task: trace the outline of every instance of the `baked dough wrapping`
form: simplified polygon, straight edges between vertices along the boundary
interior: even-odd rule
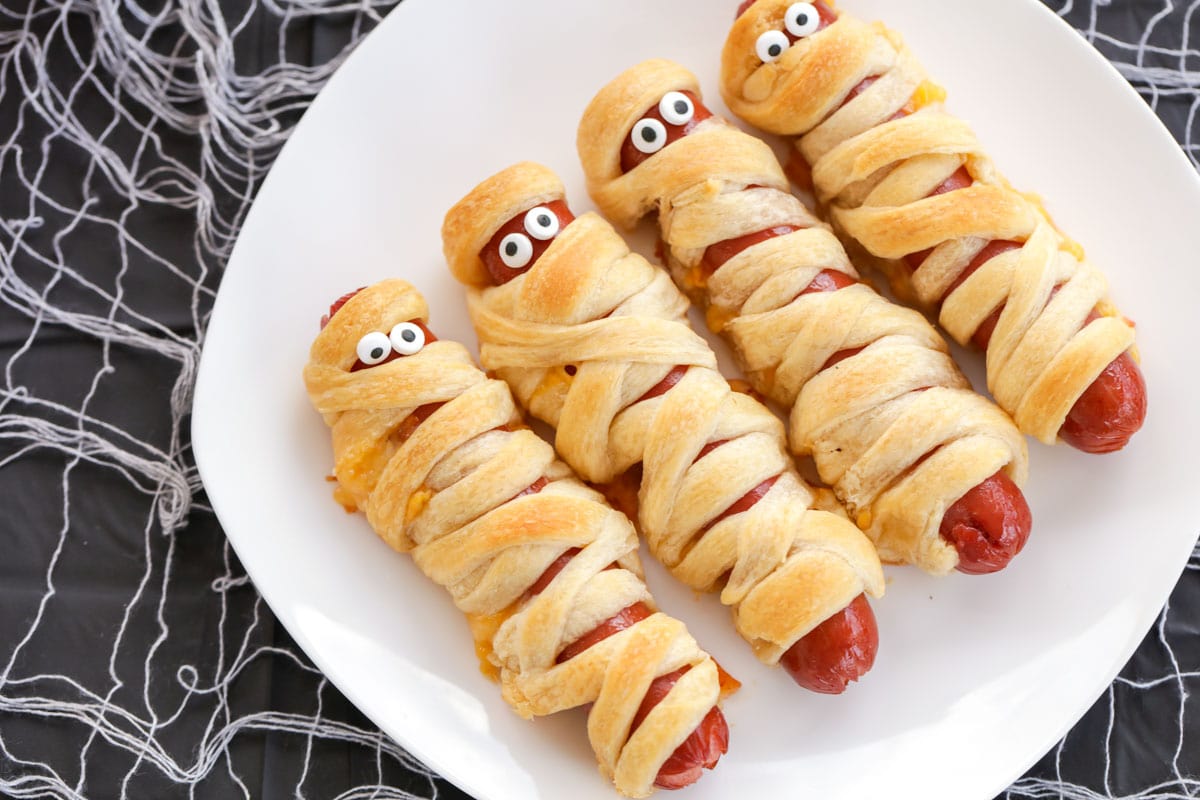
[[[484,181],[448,212],[442,231],[446,257],[455,276],[469,287],[468,308],[480,341],[481,363],[510,384],[522,405],[555,428],[558,453],[588,481],[606,484],[642,464],[637,519],[651,551],[678,579],[698,591],[720,590],[721,601],[732,608],[736,628],[763,663],[774,664],[800,638],[863,593],[879,597],[884,589],[880,563],[869,541],[841,516],[811,508],[814,497],[784,453],[782,427],[776,417],[749,395],[734,392],[716,368],[714,352],[684,321],[688,303],[664,274],[628,248],[623,239],[596,214],[585,214],[564,225],[528,271],[499,286],[491,286],[479,253],[507,221],[541,203],[564,197],[558,176],[543,166],[522,162]],[[650,399],[643,397],[679,365],[688,367],[674,388]],[[722,516],[740,498],[773,479],[767,491],[745,511]]]
[[[643,580],[635,531],[629,521],[573,475],[546,443],[526,427],[505,383],[487,378],[460,343],[438,340],[417,352],[367,369],[350,370],[356,361],[356,343],[369,332],[389,332],[397,323],[428,318],[426,302],[409,283],[390,279],[360,291],[341,307],[317,336],[303,374],[309,398],[331,429],[338,499],[348,508],[363,510],[375,531],[393,548],[410,553],[423,573],[447,590],[472,623],[480,647],[496,669],[504,698],[524,719],[589,704],[588,735],[604,775],[627,797],[647,797],[662,765],[716,704],[720,690],[717,665],[697,644],[681,622],[657,610]],[[625,608],[641,601],[654,613],[557,664],[562,649]],[[688,669],[630,737],[631,721],[653,679],[684,667]],[[573,548],[580,550],[543,590],[530,596],[529,589],[553,562]],[[443,404],[413,428],[412,413],[431,404]],[[540,480],[545,488],[522,494]]]
[[[833,291],[801,293],[824,269],[859,278],[836,236],[788,192],[788,181],[769,146],[714,116],[623,174],[620,157],[621,145],[636,122],[668,92],[700,93],[694,75],[670,61],[650,60],[629,69],[603,88],[586,108],[579,130],[578,147],[590,194],[605,214],[627,228],[649,212],[657,211],[668,266],[676,283],[707,308],[708,324],[727,338],[753,387],[790,410],[789,442],[796,455],[812,455],[822,480],[831,486],[886,561],[911,563],[938,575],[956,567],[959,553],[938,534],[945,510],[966,492],[1002,469],[1019,486],[1027,476],[1026,443],[1005,413],[973,391],[949,355],[946,344],[921,314],[892,304],[862,283]],[[708,246],[779,226],[798,229],[748,246],[709,276],[701,264]],[[825,369],[831,356],[861,348],[859,352]]]
[[[1000,406],[1012,415],[1021,431],[1052,445],[1076,401],[1110,362],[1134,345],[1134,328],[1109,302],[1105,278],[1053,224],[1037,198],[1015,191],[998,171],[967,124],[942,110],[942,93],[895,32],[842,12],[834,23],[791,45],[774,63],[762,63],[755,54],[755,41],[765,31],[781,27],[788,0],[758,0],[737,19],[723,48],[721,93],[734,114],[766,131],[800,138],[794,143],[810,167],[817,199],[827,209],[836,231],[887,274],[896,293],[937,312],[940,324],[958,342],[965,345],[994,311],[1004,306],[986,349],[987,385]],[[974,259],[990,241],[1015,241],[1021,247],[991,258],[962,281]],[[972,180],[969,186],[935,196],[929,195],[963,168]],[[903,261],[904,256],[931,251],[915,272]],[[876,79],[846,103],[846,99],[868,77]],[[1100,318],[1086,321],[1094,308]]]

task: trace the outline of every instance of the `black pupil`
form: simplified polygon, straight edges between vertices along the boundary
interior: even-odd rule
[[[371,354],[372,359],[377,359],[383,357],[385,350],[381,347],[377,347],[372,349]]]
[[[550,217],[544,214],[537,217],[537,221],[538,225],[544,228],[548,228],[551,223]]]
[[[518,247],[516,243],[510,240],[505,246],[505,253],[511,257],[517,255]]]
[[[682,100],[675,101],[674,107],[675,111],[679,114],[685,114],[688,110],[688,106],[686,101]]]
[[[774,44],[770,46],[768,51],[770,55],[775,56],[779,55],[782,51],[782,47],[778,44]]]
[[[404,330],[401,334],[401,338],[407,342],[411,342],[415,341],[416,335],[414,331],[410,330]]]
[[[802,12],[797,15],[796,20],[797,25],[801,27],[807,26],[808,22],[808,16],[806,12]]]
[[[648,142],[653,142],[658,137],[656,132],[651,126],[645,126],[642,131],[642,138]]]

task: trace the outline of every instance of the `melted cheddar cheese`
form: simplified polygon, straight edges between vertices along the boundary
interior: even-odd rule
[[[1025,199],[1036,207],[1039,213],[1054,229],[1060,237],[1059,250],[1066,252],[1082,263],[1085,258],[1084,248],[1076,241],[1066,236],[1057,225],[1047,210],[1041,196],[1032,192],[1019,192]]]
[[[705,317],[707,326],[713,333],[721,333],[730,322],[737,317],[737,313],[729,310],[710,305],[705,309]]]
[[[929,80],[924,80],[915,90],[908,104],[912,111],[917,111],[932,104],[944,102],[947,94],[943,87]]]
[[[466,614],[467,619],[475,644],[475,650],[480,666],[480,672],[493,681],[499,681],[499,668],[492,659],[494,638],[501,625],[517,611],[518,603],[514,603],[500,611],[490,615]]]
[[[409,498],[406,506],[405,517],[405,524],[410,523],[424,511],[428,504],[433,494],[432,490],[426,488],[422,488],[413,493]]]
[[[529,402],[530,406],[536,405],[545,395],[550,395],[561,402],[564,398],[571,385],[573,376],[567,374],[564,368],[553,368],[548,370],[542,380],[532,394]]]

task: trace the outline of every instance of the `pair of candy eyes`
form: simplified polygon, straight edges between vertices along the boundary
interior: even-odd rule
[[[530,237],[542,241],[550,240],[559,233],[560,225],[557,215],[546,206],[538,206],[529,210],[525,215],[523,222],[525,233],[515,232],[507,234],[499,243],[499,254],[502,262],[510,269],[521,269],[529,264],[533,255],[533,245]]]
[[[814,33],[819,29],[821,22],[819,12],[812,3],[793,3],[787,10],[784,20],[786,31],[796,38],[803,38]],[[791,45],[791,41],[782,30],[770,30],[761,34],[756,41],[756,54],[763,63],[770,63],[778,60]]]
[[[647,117],[637,121],[632,130],[631,137],[634,147],[642,153],[649,155],[660,151],[667,144],[667,130],[662,121],[652,117]],[[691,122],[695,114],[694,103],[684,94],[677,91],[665,93],[658,105],[658,111],[663,120],[674,126],[681,126]]]
[[[545,206],[537,206],[526,212],[523,221],[524,232],[512,232],[502,238],[498,247],[500,259],[507,268],[515,270],[528,266],[533,256],[533,238],[543,242],[553,238],[560,232],[560,223],[556,214]],[[667,131],[662,121],[648,116],[638,121],[633,128],[631,135],[634,146],[643,153],[651,154],[663,149],[667,140]],[[659,101],[658,110],[663,120],[674,126],[681,126],[691,122],[695,114],[695,108],[691,99],[681,92],[673,91],[665,94]]]
[[[381,363],[387,359],[393,350],[400,355],[413,355],[422,349],[426,341],[424,333],[418,326],[410,322],[402,322],[395,325],[388,335],[378,331],[369,332],[360,339],[356,348],[357,357],[365,366],[373,366]]]

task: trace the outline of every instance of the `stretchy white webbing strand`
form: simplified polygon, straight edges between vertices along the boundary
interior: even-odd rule
[[[245,798],[257,792],[233,773],[230,746],[239,735],[275,732],[306,743],[294,793],[303,797],[314,740],[346,742],[375,758],[378,780],[343,791],[342,798],[415,798],[436,796],[440,788],[429,771],[379,731],[322,716],[325,697],[335,690],[298,650],[253,645],[270,616],[224,543],[224,571],[210,580],[208,605],[221,611],[213,663],[178,665],[172,677],[184,699],[171,707],[156,705],[147,682],[130,702],[128,673],[118,674],[118,661],[143,660],[146,675],[163,666],[154,656],[168,639],[192,634],[167,622],[169,604],[176,604],[176,539],[192,516],[212,513],[195,498],[202,487],[190,456],[186,425],[201,340],[220,273],[254,193],[302,111],[359,39],[394,2],[249,2],[242,18],[225,18],[216,2],[182,0],[151,10],[132,1],[38,2],[0,0],[0,102],[18,113],[0,123],[0,170],[5,194],[18,199],[27,212],[0,218],[0,319],[22,319],[26,338],[4,362],[0,391],[0,471],[27,457],[49,457],[59,465],[60,522],[42,580],[43,594],[22,636],[0,648],[0,795],[18,798],[112,796],[118,786],[86,786],[89,760],[112,758],[114,748],[128,754],[122,798],[136,773],[150,771],[187,790],[221,771]],[[141,580],[128,591],[122,623],[90,657],[108,665],[106,682],[85,682],[64,662],[63,672],[25,671],[21,663],[48,629],[58,588],[55,571],[67,554],[83,545],[73,524],[72,500],[82,494],[76,475],[84,465],[111,472],[145,507]],[[171,395],[161,398],[172,422],[165,440],[146,441],[93,411],[95,394],[119,376],[113,353],[138,353],[174,371]],[[22,381],[41,345],[63,331],[92,344],[96,355],[86,394],[76,404],[64,404]],[[312,716],[274,711],[232,711],[231,693],[246,670],[267,661],[306,675]],[[289,62],[282,45],[297,26],[319,17],[347,26],[346,47],[327,62],[313,67]],[[56,748],[33,759],[17,757],[5,739],[3,720],[41,719],[86,736],[77,752]],[[156,319],[125,300],[129,280],[151,281],[190,295],[190,326]],[[176,209],[190,217],[196,233],[184,257],[156,251],[139,229],[147,210]],[[234,46],[253,16],[275,30],[278,52],[262,54],[263,68],[252,72],[234,60]],[[86,258],[68,256],[67,244],[85,229],[122,256],[115,279],[98,281]],[[178,725],[185,704],[206,709],[207,721],[187,748],[168,749],[161,734]],[[71,195],[54,192],[47,178],[61,158],[84,164]],[[383,784],[385,760],[430,780],[416,793]],[[249,598],[250,617],[231,615],[227,598],[232,591]],[[112,109],[108,115],[82,112],[84,97]],[[36,236],[49,222],[57,227],[48,246]],[[74,292],[70,305],[54,299],[55,289]],[[75,72],[71,82],[54,80],[52,73]],[[169,140],[183,136],[189,144],[181,149]]]

